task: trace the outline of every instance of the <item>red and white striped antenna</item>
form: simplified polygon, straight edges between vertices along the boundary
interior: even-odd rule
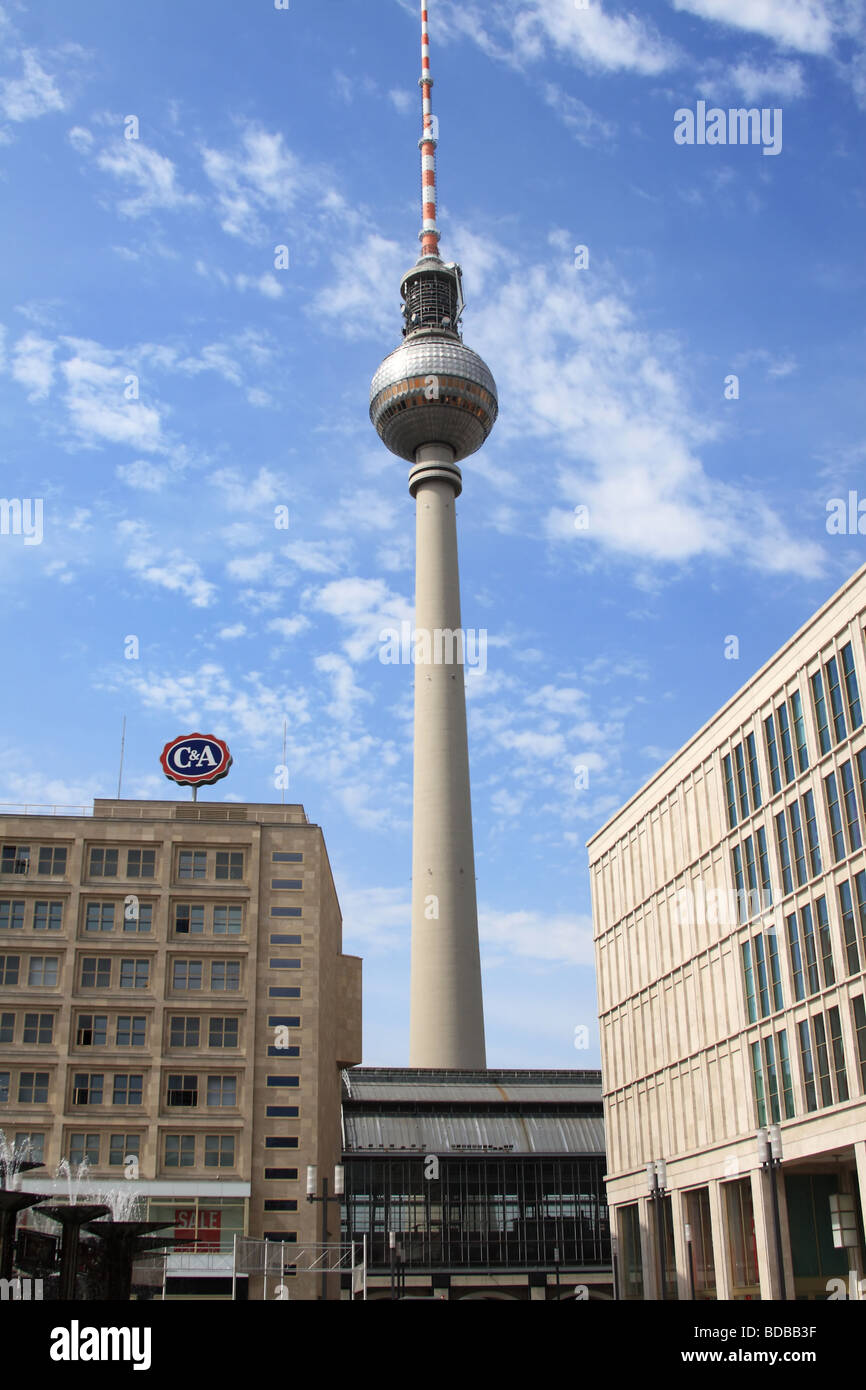
[[[437,205],[436,180],[436,148],[438,143],[435,119],[432,112],[431,90],[433,83],[430,67],[430,57],[427,0],[421,0],[422,54],[422,74],[419,80],[423,97],[423,134],[419,144],[421,152],[422,176],[422,228],[420,235],[422,257],[428,256],[439,257],[439,230],[436,223]]]

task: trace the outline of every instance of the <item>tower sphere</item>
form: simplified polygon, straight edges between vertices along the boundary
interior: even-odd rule
[[[389,451],[414,464],[419,446],[442,443],[453,448],[455,464],[479,450],[490,433],[498,413],[497,389],[492,374],[480,356],[464,344],[456,335],[442,336],[421,330],[417,337],[412,335],[383,361],[372,381],[370,418]]]

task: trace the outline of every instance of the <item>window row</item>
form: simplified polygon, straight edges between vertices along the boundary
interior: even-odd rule
[[[833,745],[839,743],[863,724],[852,646],[850,642],[840,649],[839,660],[832,656],[811,678],[812,697],[821,755],[828,753]]]
[[[836,983],[830,926],[826,898],[820,895],[813,903],[805,903],[796,911],[786,914],[785,923],[791,997],[796,1003]],[[773,925],[745,940],[741,946],[741,958],[747,1018],[750,1023],[767,1017],[785,1007],[780,961],[779,935]]]
[[[151,933],[153,926],[155,904],[130,894],[125,900],[89,900],[83,906],[82,932],[87,933],[111,933],[119,929],[126,933]],[[217,936],[241,936],[244,924],[244,904],[174,903],[171,910],[171,926],[175,936],[208,933]],[[27,900],[0,898],[0,930],[20,930],[29,925],[34,930],[62,930],[64,923],[64,901],[34,901],[28,905]]]
[[[806,1113],[849,1100],[849,1088],[839,1007],[833,1005],[825,1011],[817,1012],[796,1024]],[[795,1117],[793,1082],[787,1032],[784,1028],[751,1043],[752,1074],[758,1126]],[[861,1087],[866,1093],[866,1009],[862,995],[852,999],[852,1015],[858,1052]]]
[[[80,958],[78,979],[81,988],[107,990],[113,988],[143,990],[151,988],[151,961],[143,958],[84,957]],[[173,960],[169,964],[170,989],[178,991],[238,992],[241,986],[241,960],[223,959],[206,962],[201,960]],[[60,958],[56,956],[28,956],[0,954],[0,985],[12,986],[23,985],[44,988],[56,988],[59,981]]]
[[[69,1100],[70,1106],[143,1106],[145,1073],[72,1072]],[[169,1074],[166,1079],[164,1102],[168,1108],[206,1106],[235,1108],[238,1103],[238,1079],[235,1075],[207,1074],[201,1087],[199,1074]],[[0,1103],[6,1103],[17,1096],[18,1104],[48,1104],[51,1073],[42,1071],[3,1069],[0,1073]]]

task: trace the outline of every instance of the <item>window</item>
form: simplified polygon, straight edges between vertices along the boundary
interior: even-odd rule
[[[272,853],[272,863],[298,863],[303,862],[303,854],[298,852],[277,851]]]
[[[215,878],[220,879],[239,880],[243,879],[243,870],[244,858],[243,851],[217,851],[215,857]]]
[[[153,912],[153,903],[142,903],[132,894],[124,905],[123,922],[123,932],[129,932],[150,933],[152,928]]]
[[[109,932],[114,930],[114,918],[115,904],[110,902],[89,902],[86,908],[85,931],[96,931]]]
[[[266,1107],[266,1117],[271,1118],[299,1118],[299,1107],[295,1106],[283,1106],[274,1105]]]
[[[0,1013],[0,1044],[11,1044],[14,1039],[15,1014],[10,1012]]]
[[[811,1038],[808,1020],[804,1020],[799,1023],[798,1028],[800,1043],[801,1062],[804,1082],[807,1111],[811,1112],[818,1108],[815,1084],[815,1077]]]
[[[754,938],[753,944],[760,1013],[762,1017],[766,1017],[770,1011],[769,987],[763,936],[759,935]]]
[[[818,731],[819,745],[821,756],[830,751],[831,743],[824,691],[822,674],[819,669],[811,678],[813,704]]]
[[[823,1015],[817,1014],[812,1019],[817,1065],[818,1082],[820,1087],[822,1106],[832,1105],[833,1096],[830,1078],[830,1072],[825,1023]]]
[[[175,914],[174,929],[176,934],[201,934],[204,930],[204,904],[175,904]]]
[[[155,874],[156,849],[138,849],[128,849],[127,854],[127,877],[153,878]]]
[[[771,714],[764,722],[766,747],[770,769],[772,791],[774,795],[781,790],[781,780],[774,718]]]
[[[147,1021],[146,1016],[132,1016],[118,1015],[116,1022],[116,1046],[121,1047],[144,1047],[146,1043],[146,1033]]]
[[[237,991],[240,987],[240,961],[213,961],[211,967],[211,991]]]
[[[296,970],[301,968],[301,962],[300,958],[288,958],[278,957],[269,959],[269,968],[275,970]]]
[[[237,1048],[239,1039],[239,1019],[229,1017],[212,1017],[209,1022],[208,1046],[212,1048]]]
[[[802,703],[799,691],[795,691],[790,697],[790,706],[793,718],[793,723],[799,772],[803,772],[808,769],[809,765],[808,753]]]
[[[786,1030],[781,1028],[777,1033],[778,1054],[781,1077],[784,1110],[786,1118],[793,1118],[795,1113],[793,1093],[793,1084]]]
[[[193,1167],[195,1162],[195,1135],[166,1135],[165,1140],[165,1155],[164,1162],[166,1167]]]
[[[786,823],[785,812],[781,811],[775,816],[776,836],[784,895],[793,891],[793,883],[790,850]]]
[[[269,939],[272,945],[298,945],[302,944],[302,937],[299,935],[277,934],[271,934]]]
[[[845,845],[841,814],[835,773],[831,773],[824,778],[825,793],[833,846],[834,858],[837,862],[845,856]]]
[[[198,1076],[191,1074],[169,1074],[167,1082],[167,1106],[172,1107],[195,1107],[198,1103]]]
[[[111,958],[83,957],[81,971],[81,988],[94,988],[109,989],[111,980]]]
[[[107,1015],[80,1014],[78,1017],[76,1033],[76,1042],[78,1046],[105,1046],[107,1042]]]
[[[753,812],[761,808],[762,801],[755,738],[753,733],[748,733],[745,742],[748,766],[749,784],[751,795]]]
[[[73,1092],[72,1101],[73,1105],[103,1104],[103,1096],[104,1074],[75,1073],[73,1080]]]
[[[175,960],[172,966],[172,988],[176,990],[202,990],[202,961],[179,961]]]
[[[143,1090],[143,1074],[115,1074],[114,1078],[112,1102],[115,1105],[141,1105]]]
[[[22,929],[24,925],[25,900],[6,900],[0,901],[0,930]]]
[[[862,718],[857,678],[854,665],[853,650],[850,642],[841,648],[840,652],[846,699],[852,732],[862,725]]]
[[[269,1046],[267,1049],[267,1055],[283,1058],[292,1057],[299,1057],[301,1054],[300,1047],[293,1045],[288,1045],[284,1046]]]
[[[800,917],[805,947],[806,972],[808,984],[808,994],[816,993],[820,987],[817,960],[814,926],[811,906],[807,903],[800,909]]]
[[[15,1137],[15,1148],[22,1155],[24,1159],[39,1163],[44,1162],[44,1151],[45,1133],[16,1132]]]
[[[30,855],[30,846],[4,844],[0,850],[0,874],[26,875],[29,871]]]
[[[802,886],[808,879],[806,864],[805,845],[800,814],[799,804],[795,801],[788,806],[788,811],[793,849],[793,857],[798,886]]]
[[[213,931],[215,935],[240,935],[242,928],[242,919],[243,911],[241,905],[218,905],[213,908]]]
[[[99,1165],[100,1149],[100,1137],[98,1133],[90,1133],[86,1134],[73,1134],[69,1136],[69,1146],[68,1157],[71,1164],[79,1165],[85,1161],[89,1164],[95,1166]]]
[[[826,1015],[818,1013],[799,1024],[801,1054],[806,1091],[807,1109],[812,1111],[847,1099],[849,1094],[840,1019],[838,1008],[832,1006]]]
[[[25,1013],[22,1042],[27,1044],[50,1045],[53,1041],[53,1033],[54,1015],[50,1013]]]
[[[858,973],[860,969],[860,958],[858,946],[857,932],[852,904],[850,884],[846,881],[838,885],[839,900],[846,951],[847,973],[852,974]],[[861,915],[861,935],[864,929],[864,921]]]
[[[303,886],[303,880],[299,879],[272,879],[271,884],[272,889],[281,890],[300,890]]]
[[[34,905],[33,930],[60,930],[62,927],[63,901],[35,901]]]
[[[833,962],[831,937],[826,900],[823,896],[816,899],[815,908],[818,924],[819,955],[823,980],[825,987],[832,986],[835,982],[835,971]]]
[[[265,1147],[268,1149],[294,1149],[298,1148],[299,1141],[297,1137],[289,1137],[269,1136],[265,1138]]]
[[[299,1087],[299,1076],[277,1075],[270,1075],[266,1078],[268,1087]]]
[[[147,989],[149,979],[149,960],[129,958],[121,960],[120,967],[120,978],[119,983],[121,989]]]
[[[298,1209],[298,1204],[296,1199],[265,1199],[262,1209],[266,1212],[296,1212]]]
[[[227,1107],[233,1107],[237,1105],[237,1079],[232,1076],[208,1075],[207,1080],[207,1102],[208,1106]]]
[[[20,957],[17,955],[0,955],[0,984],[5,985],[17,985],[19,981],[19,973]]]
[[[733,749],[737,798],[740,816],[744,819],[749,815],[749,804],[742,742]]]
[[[48,846],[39,848],[38,874],[49,876],[64,876],[66,872],[67,858],[67,847]]]
[[[771,930],[766,933],[767,964],[768,962],[773,1011],[779,1011],[783,1006],[783,999],[781,978],[779,962],[777,934],[775,930]]]
[[[267,1180],[296,1180],[298,1176],[298,1168],[273,1168],[264,1168],[264,1178]]]
[[[11,1074],[7,1071],[0,1071],[0,1103],[8,1103],[10,1091],[10,1080]]]
[[[866,1003],[863,995],[853,997],[852,1002],[853,1021],[857,1044],[861,1083],[861,1091],[866,1092]]]
[[[205,1135],[205,1166],[231,1168],[235,1166],[235,1136],[223,1135]]]
[[[278,999],[301,999],[301,991],[300,987],[272,987],[268,988],[268,997]]]
[[[859,848],[862,843],[857,802],[851,765],[850,761],[845,761],[840,768],[845,808],[845,819],[848,843],[851,853]]]
[[[844,1049],[841,1032],[841,1021],[838,1007],[834,1006],[828,1009],[827,1018],[829,1027],[833,1072],[833,1076],[838,1102],[843,1102],[849,1098],[849,1091],[845,1064]]]
[[[182,880],[204,880],[207,875],[207,851],[180,850],[178,857],[178,878]]]
[[[128,1158],[138,1158],[140,1154],[140,1136],[136,1134],[111,1133],[109,1144],[109,1166],[124,1166]]]
[[[789,783],[794,780],[795,774],[790,726],[787,707],[783,702],[777,709],[777,718],[780,737],[780,743],[785,782]]]
[[[169,1045],[173,1048],[195,1048],[199,1047],[200,1029],[200,1019],[196,1016],[172,1016],[170,1020],[170,1028]]]
[[[89,872],[91,877],[116,877],[118,869],[118,850],[114,848],[104,848],[92,848],[90,852],[90,865]]]
[[[51,956],[31,956],[29,960],[28,985],[45,988],[57,987],[58,979],[59,958]]]
[[[739,923],[744,923],[748,918],[749,913],[748,906],[748,896],[746,892],[742,864],[742,852],[739,845],[734,845],[731,850],[733,874],[737,896]]]
[[[814,799],[812,791],[807,789],[803,794],[802,803],[805,818],[806,834],[808,844],[810,877],[814,877],[822,871],[822,865]]]
[[[803,961],[796,914],[792,913],[786,919],[791,967],[795,1001],[802,1000],[805,996]]]
[[[835,739],[837,743],[846,737],[847,733],[845,714],[843,704],[837,664],[834,656],[825,665],[829,698]]]
[[[270,917],[299,917],[303,914],[301,907],[289,907],[273,906],[270,911]]]

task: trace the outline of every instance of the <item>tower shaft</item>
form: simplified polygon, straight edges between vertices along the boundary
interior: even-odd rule
[[[483,1069],[486,1065],[470,788],[455,502],[460,483],[455,485],[453,451],[448,445],[424,445],[417,450],[413,486],[416,502],[416,615],[410,1067]]]

